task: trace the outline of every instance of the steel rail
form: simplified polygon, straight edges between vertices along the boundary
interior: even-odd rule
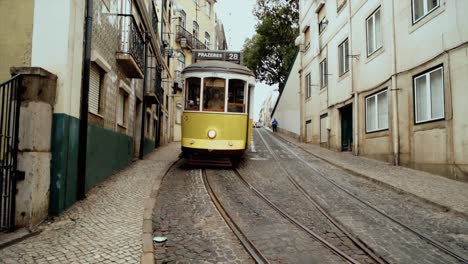
[[[211,200],[220,214],[223,218],[228,226],[237,237],[243,246],[255,261],[256,263],[263,264],[268,264],[270,263],[264,255],[260,252],[235,223],[219,201],[210,184],[207,176],[206,169],[201,169],[201,172],[205,188],[210,197]]]
[[[287,220],[301,229],[313,237],[335,253],[345,259],[348,263],[359,264],[359,262],[346,254],[336,247],[330,243],[301,223],[293,217],[281,209],[274,203],[269,199],[262,193],[249,183],[245,179],[239,171],[238,169],[234,168],[233,170],[235,173],[241,180],[249,189],[266,203],[273,209],[281,215]]]
[[[442,251],[463,263],[468,263],[468,259],[451,250],[441,243],[436,241],[405,224],[381,210],[376,207],[370,203],[364,200],[353,193],[333,180],[328,178],[324,175],[312,165],[301,157],[282,142],[275,137],[269,136],[274,139],[282,146],[286,149],[298,159],[318,174],[322,178],[349,195],[358,201],[395,223],[406,229],[427,242]],[[324,160],[317,155],[306,151],[308,153],[321,160]]]
[[[278,166],[286,173],[288,179],[295,187],[297,189],[318,209],[320,213],[324,216],[337,228],[342,232],[360,249],[364,251],[367,255],[378,263],[384,264],[389,262],[379,256],[369,247],[362,241],[358,238],[353,235],[349,232],[328,213],[303,187],[295,180],[287,169],[282,166]],[[276,161],[280,162],[281,160],[275,152],[271,148],[261,133],[257,131],[261,139],[268,150],[272,155]]]

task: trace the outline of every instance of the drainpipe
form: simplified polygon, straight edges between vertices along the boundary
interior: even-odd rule
[[[80,117],[79,134],[78,165],[78,176],[77,197],[78,201],[86,198],[85,192],[86,193],[85,187],[86,181],[86,175],[87,143],[87,136],[89,100],[89,88],[91,56],[92,35],[93,11],[93,0],[86,0],[86,7],[85,30],[84,52],[82,76]]]
[[[352,125],[353,123],[353,131],[354,153],[357,157],[359,154],[359,118],[358,97],[359,93],[356,91],[354,83],[354,62],[355,61],[351,60],[349,64],[350,66],[350,74],[352,90],[353,100],[353,114],[352,116],[353,120]],[[349,44],[350,54],[352,51],[352,39],[353,41],[352,34],[352,13],[351,6],[350,4],[348,5],[349,15],[348,21],[349,25]],[[354,57],[351,57],[351,59],[354,59]]]
[[[141,127],[140,144],[139,155],[139,159],[143,159],[144,155],[144,149],[145,129],[146,106],[146,102],[145,95],[147,83],[147,79],[148,55],[147,57],[148,51],[148,43],[149,37],[147,33],[145,33],[144,57],[144,70],[143,83],[142,94],[143,92],[142,108]]]
[[[398,113],[398,98],[397,91],[398,93],[397,80],[397,71],[396,64],[397,66],[396,47],[395,21],[394,5],[394,1],[390,1],[392,2],[392,47],[393,51],[392,72],[391,87],[392,109],[392,115],[393,145],[394,165],[399,165],[399,127],[398,122],[399,118]]]

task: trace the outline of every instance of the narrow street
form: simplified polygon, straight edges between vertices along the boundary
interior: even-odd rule
[[[182,165],[166,176],[158,200],[154,220],[155,235],[162,235],[168,238],[167,242],[155,245],[156,259],[163,262],[183,262],[190,259],[211,262],[247,262],[246,252],[239,249],[241,244],[232,239],[233,234],[219,227],[221,216],[209,201],[207,189],[211,189],[225,212],[258,252],[270,263],[381,263],[463,263],[468,257],[468,218],[464,214],[449,212],[411,194],[399,191],[357,176],[323,161],[264,129],[254,129],[254,148],[247,153],[237,170],[187,168]],[[212,241],[226,241],[220,248]],[[205,177],[205,188],[203,188],[203,177]]]

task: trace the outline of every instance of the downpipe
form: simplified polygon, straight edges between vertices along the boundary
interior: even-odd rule
[[[86,192],[85,188],[86,184],[86,171],[87,163],[86,165],[87,153],[87,137],[89,102],[89,90],[91,55],[93,12],[93,0],[86,0],[85,34],[84,47],[83,67],[82,76],[81,94],[80,107],[79,138],[78,161],[78,176],[77,199],[82,200],[86,198]]]

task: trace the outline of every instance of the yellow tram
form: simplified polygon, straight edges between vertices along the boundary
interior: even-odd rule
[[[184,110],[182,116],[182,151],[189,164],[196,165],[208,165],[231,166],[236,159],[240,158],[251,142],[253,123],[252,119],[253,103],[253,95],[255,83],[254,73],[245,66],[226,61],[208,60],[194,63],[185,68],[182,72],[185,84],[184,95]]]

